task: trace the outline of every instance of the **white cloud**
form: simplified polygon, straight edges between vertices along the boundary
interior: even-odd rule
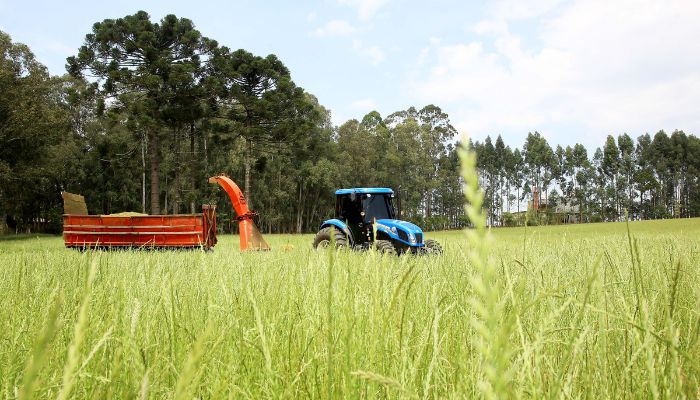
[[[499,0],[490,4],[489,8],[490,14],[497,19],[508,20],[518,20],[531,18],[540,16],[552,11],[564,1],[562,0]],[[601,0],[591,0],[592,2]]]
[[[372,18],[378,11],[382,7],[390,1],[388,0],[338,0],[338,3],[342,5],[346,5],[356,9],[358,16],[361,20],[368,20]]]
[[[565,143],[576,141],[598,145],[605,135],[626,132],[634,135],[664,129],[683,129],[693,132],[700,128],[700,115],[696,112],[700,99],[700,35],[700,3],[679,1],[662,2],[625,0],[605,1],[576,0],[563,5],[556,1],[542,0],[538,7],[513,9],[497,18],[476,24],[472,30],[480,35],[477,39],[463,43],[433,44],[421,51],[407,87],[419,102],[437,104],[450,111],[451,118],[459,128],[477,136],[493,135],[506,131],[518,131],[523,135],[529,131],[538,130],[555,139],[572,132],[590,136],[556,140]],[[536,25],[540,43],[534,44],[511,32],[510,20],[519,18]]]
[[[370,58],[372,64],[376,65],[381,63],[385,60],[385,56],[383,51],[377,46],[371,46],[364,49],[363,53]]]
[[[495,35],[507,33],[508,29],[508,24],[504,20],[496,19],[492,20],[490,19],[481,21],[472,27],[473,32],[479,35]]]
[[[357,31],[357,28],[356,28],[348,22],[344,20],[333,20],[328,22],[323,26],[316,29],[312,34],[317,37],[334,36],[347,36],[351,35]]]
[[[380,47],[376,46],[364,46],[360,40],[353,40],[353,49],[365,57],[369,58],[371,63],[374,65],[377,65],[383,62],[386,58],[384,52]]]
[[[351,103],[350,107],[355,110],[366,111],[370,111],[376,108],[377,107],[377,103],[375,99],[371,98],[366,98],[364,99],[360,99],[355,101]]]
[[[72,55],[77,52],[77,49],[71,47],[57,40],[53,39],[46,39],[35,46],[39,49],[55,53],[61,56],[67,56]]]
[[[427,61],[430,54],[431,48],[429,47],[425,47],[420,50],[420,51],[418,55],[417,64],[419,67],[425,64]]]

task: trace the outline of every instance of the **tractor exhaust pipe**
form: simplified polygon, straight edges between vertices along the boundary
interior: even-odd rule
[[[401,185],[398,185],[397,190],[397,218],[398,220],[402,220],[402,212],[401,189]]]

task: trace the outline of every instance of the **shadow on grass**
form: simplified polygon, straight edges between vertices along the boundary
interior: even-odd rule
[[[0,242],[9,241],[14,241],[34,239],[41,238],[50,238],[59,237],[62,235],[41,233],[39,234],[10,234],[0,235]]]

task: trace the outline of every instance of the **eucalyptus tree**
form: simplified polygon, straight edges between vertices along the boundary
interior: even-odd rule
[[[450,124],[449,116],[438,107],[431,104],[424,107],[417,112],[416,117],[420,125],[420,134],[419,139],[421,159],[418,164],[420,168],[420,172],[425,180],[427,189],[424,200],[426,217],[431,217],[434,210],[435,204],[434,198],[438,185],[440,159],[447,155],[447,149],[446,144],[454,138],[457,132],[455,128]]]
[[[639,191],[639,207],[642,218],[649,218],[654,216],[654,206],[655,192],[659,186],[654,171],[651,152],[652,152],[651,144],[652,140],[649,134],[645,133],[637,138],[637,143],[635,149],[635,157],[637,168],[634,177],[634,183]],[[649,200],[645,203],[645,199]]]
[[[608,184],[609,191],[614,191],[613,205],[614,204],[615,219],[619,218],[620,214],[619,205],[619,191],[617,185],[620,168],[620,151],[613,136],[608,135],[603,149],[603,156],[601,164],[601,168]]]
[[[507,203],[507,194],[504,193],[506,188],[506,166],[509,155],[506,149],[506,147],[501,135],[498,135],[495,142],[494,147],[495,162],[494,169],[496,176],[495,182],[496,186],[495,191],[498,197],[498,208],[499,216],[503,213],[503,208]],[[502,200],[506,197],[506,201]]]
[[[691,217],[700,215],[700,139],[692,135],[688,135],[687,148],[687,177],[686,184],[687,188],[685,192],[687,208],[686,216]]]
[[[531,189],[538,197],[538,202],[541,202],[541,192],[547,190],[548,185],[551,180],[551,170],[554,163],[554,154],[546,139],[538,132],[528,133],[523,149],[524,160],[527,167],[527,175]]]
[[[683,131],[675,130],[670,137],[671,151],[669,155],[670,159],[673,196],[673,202],[672,207],[673,211],[673,215],[677,217],[686,216],[686,210],[688,207],[687,193],[690,180],[688,172],[691,169],[692,161],[688,154],[689,138]]]
[[[498,207],[497,195],[497,170],[498,172],[496,151],[495,147],[490,136],[487,136],[482,144],[477,142],[474,146],[477,156],[477,167],[481,173],[481,178],[483,182],[483,187],[485,194],[485,205],[487,209],[487,216],[489,224],[494,224],[496,216],[496,211]]]
[[[632,213],[634,206],[635,193],[633,184],[635,171],[635,148],[633,139],[626,133],[618,136],[617,141],[620,154],[619,173],[621,180],[622,188],[625,194],[625,200],[624,198],[625,207]]]
[[[598,213],[601,219],[605,220],[607,215],[606,198],[606,187],[607,181],[603,166],[604,160],[604,154],[602,149],[598,146],[593,155],[591,169],[594,187],[593,193],[596,200],[595,204],[598,209]]]
[[[463,185],[461,176],[458,172],[460,169],[460,162],[457,151],[460,142],[455,146],[448,144],[446,155],[442,157],[439,162],[439,175],[436,193],[440,204],[439,211],[439,215],[443,216],[446,220],[444,225],[436,227],[438,229],[449,229],[458,228],[463,226],[464,206],[463,208],[464,197],[462,190]]]
[[[667,134],[662,130],[655,134],[651,143],[649,151],[650,161],[653,166],[659,186],[657,191],[654,212],[655,216],[663,218],[671,215],[673,204],[673,161],[672,156],[673,150],[671,141]]]
[[[566,153],[565,149],[561,145],[557,145],[557,146],[554,152],[554,160],[552,168],[552,174],[554,179],[557,183],[562,193],[563,198],[567,198],[569,192],[567,189],[567,174]]]
[[[591,186],[594,175],[594,171],[592,171],[590,161],[588,158],[587,149],[583,145],[576,143],[572,149],[570,155],[567,151],[567,165],[572,177],[573,191],[579,207],[581,218],[583,215],[584,209],[588,209],[592,189]]]
[[[521,196],[520,191],[523,187],[523,182],[525,175],[524,169],[525,163],[520,150],[516,148],[513,152],[510,164],[510,170],[509,177],[512,183],[516,190],[517,213],[521,212],[520,211],[520,204],[523,198]]]
[[[516,197],[512,194],[513,182],[513,169],[516,168],[514,152],[510,146],[506,146],[503,153],[504,157],[502,161],[503,167],[503,178],[505,185],[503,193],[506,199],[505,212],[511,212],[512,204]]]
[[[414,141],[418,134],[418,129],[415,125],[411,132],[404,136],[390,137],[391,133],[384,120],[378,112],[372,111],[364,116],[361,121],[354,119],[349,120],[335,129],[335,138],[338,145],[335,161],[342,169],[348,171],[340,178],[343,186],[372,186],[393,184],[400,168],[404,168],[403,164],[412,154],[407,153],[408,149],[418,151]],[[404,149],[402,139],[410,139],[411,143]]]
[[[385,171],[386,181],[378,181],[377,185],[397,188],[401,185],[401,201],[403,217],[420,220],[425,216],[425,199],[431,183],[425,175],[425,168],[419,164],[425,155],[421,154],[421,125],[417,116],[417,110],[412,107],[407,110],[398,111],[391,114],[384,119],[384,124],[387,128],[389,133],[389,145],[385,154],[372,154],[373,150],[365,145],[361,153],[355,153],[355,156],[372,158],[377,157],[383,161],[383,167]],[[345,150],[342,145],[339,139],[341,150]]]
[[[51,220],[60,225],[60,193],[72,179],[78,179],[80,172],[73,170],[76,156],[81,150],[74,140],[63,94],[63,79],[50,76],[45,66],[40,63],[26,45],[13,42],[9,35],[0,30],[0,232],[5,225],[6,215],[17,222],[17,229],[28,228],[40,220]]]
[[[456,129],[451,125],[448,115],[435,105],[427,105],[420,109],[413,107],[392,113],[383,120],[381,132],[388,131],[389,146],[372,148],[365,147],[363,158],[378,159],[380,167],[378,173],[383,175],[385,184],[395,187],[400,186],[413,188],[403,192],[405,211],[429,219],[439,206],[436,202],[440,172],[440,160],[448,154],[447,144],[456,134]],[[378,154],[372,155],[376,150]]]

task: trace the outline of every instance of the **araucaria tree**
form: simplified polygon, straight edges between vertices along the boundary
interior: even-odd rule
[[[161,148],[160,144],[165,125],[177,114],[196,118],[198,114],[194,109],[201,106],[196,98],[198,91],[193,89],[202,77],[202,61],[210,56],[217,43],[202,36],[190,20],[169,15],[156,24],[145,11],[140,11],[136,14],[116,19],[108,19],[94,24],[92,33],[88,34],[77,56],[68,58],[68,71],[76,77],[84,77],[93,82],[109,107],[123,106],[136,121],[148,141],[151,213],[157,214],[161,211],[160,168]]]
[[[251,188],[251,167],[256,155],[271,145],[293,141],[297,136],[309,132],[313,126],[309,123],[320,119],[312,102],[308,100],[302,88],[296,86],[292,80],[288,68],[274,55],[259,57],[241,49],[231,53],[228,48],[222,47],[216,51],[215,55],[211,60],[211,77],[218,90],[220,109],[219,116],[228,122],[227,134],[244,139],[244,191],[248,202],[252,203]]]

